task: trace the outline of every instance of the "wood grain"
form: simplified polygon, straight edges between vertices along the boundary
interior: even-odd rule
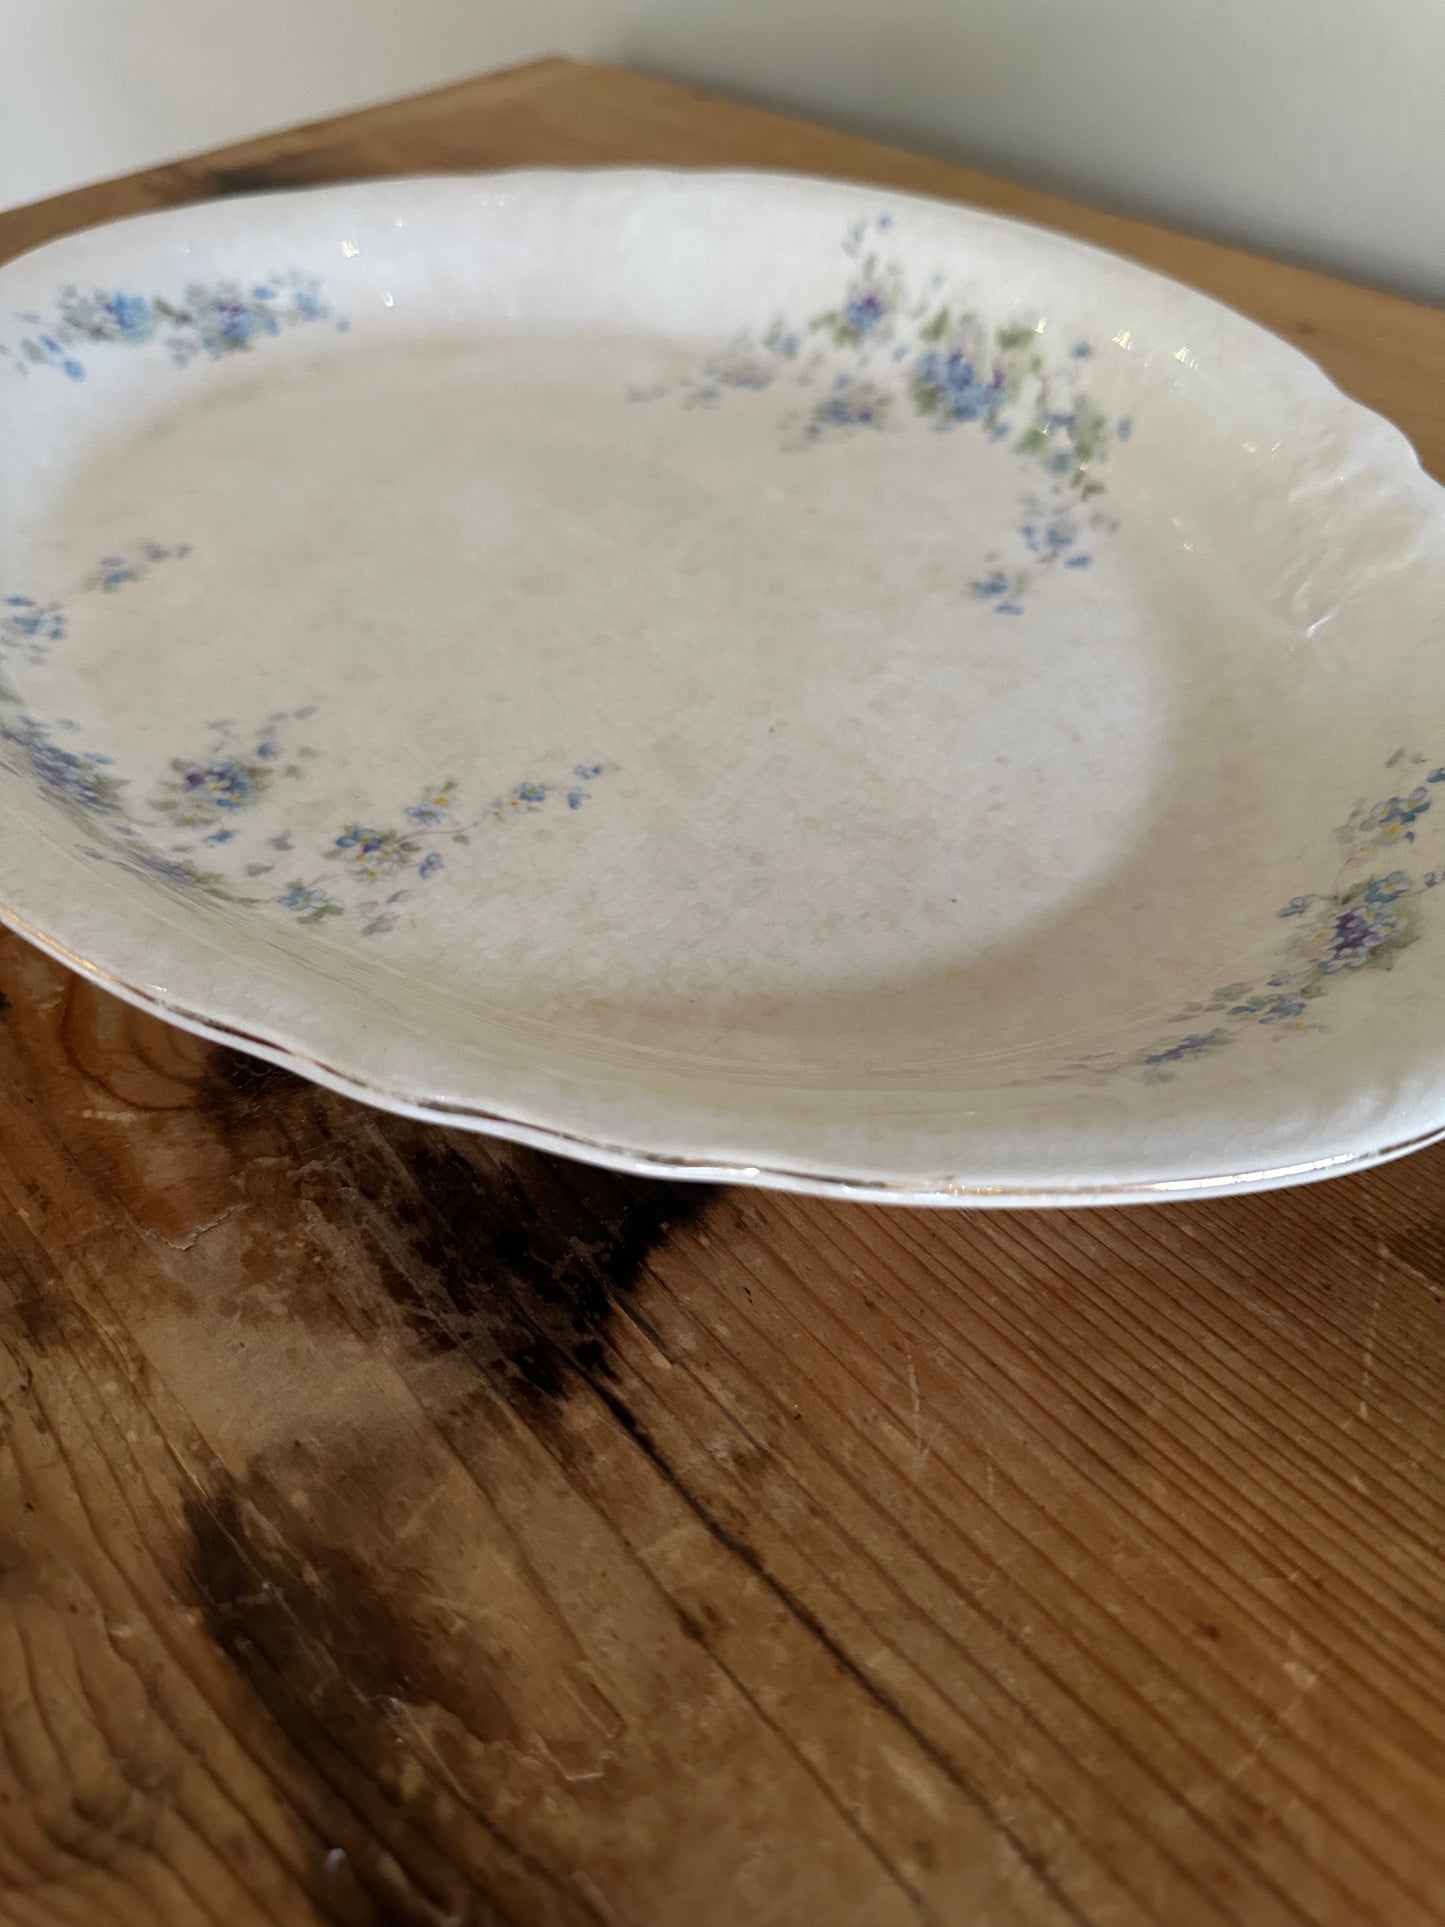
[[[838,1927],[1436,1927],[1445,1915],[1445,1149],[1306,1192],[1136,1211],[970,1216],[901,1213],[630,1180],[379,1115],[166,1028],[4,937],[0,959],[0,1913],[6,1927],[340,1922],[350,1927],[730,1927],[739,1922]],[[222,191],[406,169],[616,159],[791,166],[962,196],[1082,232],[1212,290],[1296,337],[1445,467],[1445,322],[1425,309],[638,77],[552,62],[0,215],[6,252],[91,220]]]

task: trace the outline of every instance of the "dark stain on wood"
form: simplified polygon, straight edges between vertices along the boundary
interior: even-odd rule
[[[11,1006],[11,1001],[3,989],[0,989],[0,1016],[2,1016],[10,1010]]]
[[[0,1595],[10,1588],[13,1581],[16,1585],[29,1566],[29,1557],[20,1542],[4,1532],[0,1532]]]
[[[352,1553],[317,1537],[261,1477],[248,1490],[226,1483],[208,1507],[190,1517],[193,1572],[216,1641],[233,1661],[263,1657],[334,1735],[339,1722],[354,1725],[357,1709],[433,1703],[455,1705],[465,1699],[468,1728],[484,1740],[518,1738],[501,1703],[470,1680],[464,1692],[436,1666],[426,1629],[394,1608],[377,1589],[364,1563]]]
[[[225,1135],[254,1120],[263,1103],[282,1096],[311,1095],[320,1089],[278,1064],[231,1048],[217,1047],[210,1055],[203,1074],[195,1086],[194,1107],[206,1111]]]
[[[521,1922],[576,1927],[602,1919],[564,1875],[536,1862],[495,1818],[486,1760],[525,1751],[529,1743],[465,1629],[432,1621],[414,1572],[389,1568],[385,1530],[357,1530],[357,1517],[383,1522],[408,1508],[415,1468],[388,1449],[330,1429],[273,1448],[187,1506],[188,1574],[208,1631],[306,1773],[310,1825],[345,1857],[317,1876],[312,1897],[324,1917],[363,1927]],[[293,1160],[288,1189],[350,1248],[356,1262],[352,1315],[370,1299],[372,1311],[430,1354],[464,1359],[482,1397],[503,1397],[535,1424],[546,1423],[584,1382],[598,1389],[629,1435],[653,1448],[623,1402],[610,1361],[609,1327],[621,1307],[645,1324],[633,1300],[648,1263],[677,1227],[707,1208],[711,1189],[619,1175],[360,1106],[265,1062],[217,1050],[194,1088],[194,1105],[239,1160],[279,1152]],[[432,1773],[414,1743],[418,1719],[436,1736],[436,1721],[459,1742],[456,1786]],[[451,1852],[458,1787],[481,1834],[473,1854]],[[294,1315],[326,1317],[324,1295],[307,1288]]]
[[[306,156],[283,157],[274,161],[255,164],[212,168],[192,177],[200,193],[220,198],[309,186],[331,178],[323,168],[319,168]]]
[[[30,1279],[22,1293],[14,1299],[8,1309],[8,1317],[14,1328],[37,1356],[43,1356],[62,1331],[61,1313],[53,1298]]]
[[[698,1219],[716,1194],[716,1186],[618,1174],[455,1129],[419,1123],[342,1098],[280,1067],[230,1050],[216,1050],[194,1090],[194,1103],[238,1157],[276,1151],[295,1159],[294,1191],[367,1259],[383,1293],[421,1344],[434,1353],[459,1352],[513,1400],[543,1405],[564,1395],[579,1373],[608,1376],[606,1331],[619,1303],[633,1298],[649,1261],[679,1228]],[[634,1302],[629,1314],[646,1325]]]
[[[485,1889],[475,1869],[445,1852],[451,1799],[426,1773],[418,1773],[402,1717],[410,1709],[442,1705],[470,1722],[476,1712],[477,1682],[449,1678],[437,1664],[435,1635],[382,1597],[369,1570],[353,1554],[314,1535],[260,1473],[243,1483],[224,1476],[211,1496],[186,1502],[189,1578],[210,1635],[265,1711],[310,1779],[319,1845],[308,1892],[325,1919],[354,1927],[515,1927],[519,1914]],[[554,1878],[513,1843],[496,1822],[469,1802],[469,1809],[522,1880],[547,1886]],[[562,1923],[586,1918],[561,1895],[543,1894],[541,1910],[527,1918]],[[495,1741],[507,1719],[504,1712],[479,1734]]]
[[[389,1200],[392,1221],[405,1236],[410,1263],[388,1266],[384,1282],[415,1332],[437,1351],[458,1348],[512,1393],[548,1401],[563,1395],[575,1374],[608,1375],[605,1334],[616,1305],[634,1291],[650,1257],[679,1225],[695,1219],[710,1201],[711,1189],[601,1172],[537,1152],[511,1151],[491,1169],[479,1169],[465,1148],[434,1132],[407,1146],[407,1183]]]

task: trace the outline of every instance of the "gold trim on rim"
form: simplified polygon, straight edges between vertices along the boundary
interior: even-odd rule
[[[355,1100],[397,1114],[404,1108],[424,1115],[425,1121],[468,1128],[616,1169],[646,1168],[660,1176],[758,1186],[849,1201],[941,1206],[967,1199],[1041,1208],[1164,1201],[1241,1187],[1258,1190],[1360,1170],[1425,1148],[1445,1137],[1445,1123],[1415,1137],[1371,1150],[1234,1173],[1076,1188],[841,1178],[804,1170],[715,1161],[645,1151],[446,1099],[417,1099],[343,1071],[314,1056],[216,1018],[203,1016],[126,980],[53,938],[9,907],[0,904],[0,921],[52,958],[142,1010],[217,1043],[241,1048]]]

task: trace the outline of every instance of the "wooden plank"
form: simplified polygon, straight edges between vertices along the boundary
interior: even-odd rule
[[[1445,1399],[1445,1149],[1307,1192],[1130,1211],[954,1218],[630,1181],[377,1114],[169,1030],[4,938],[0,967],[0,1921],[11,1924],[541,1923],[1001,1927],[1433,1927],[1445,1914]],[[426,168],[623,160],[797,167],[976,200],[1081,232],[1195,282],[1306,341],[1339,378],[1445,460],[1442,318],[1406,303],[638,77],[550,62],[0,215],[0,250],[127,211],[269,184]]]

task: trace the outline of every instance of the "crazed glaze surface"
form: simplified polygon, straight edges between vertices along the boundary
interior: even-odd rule
[[[0,477],[0,783],[11,832],[0,855],[0,914],[130,995],[382,1102],[623,1163],[921,1199],[1125,1196],[1307,1176],[1379,1155],[1442,1124],[1438,917],[1445,734],[1433,635],[1445,564],[1440,498],[1397,437],[1281,344],[1197,296],[1072,243],[929,202],[779,178],[595,173],[398,182],[187,209],[70,238],[0,271],[0,434],[26,454]]]

